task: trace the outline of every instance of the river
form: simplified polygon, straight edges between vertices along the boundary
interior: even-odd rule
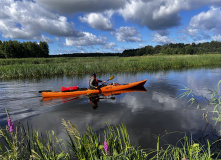
[[[61,119],[69,120],[78,126],[80,132],[84,132],[87,125],[91,126],[96,132],[102,132],[106,127],[106,121],[111,125],[117,125],[121,123],[126,123],[132,144],[146,148],[156,148],[156,136],[163,136],[163,141],[174,144],[178,139],[182,138],[185,132],[200,141],[203,141],[205,137],[215,139],[220,135],[213,126],[215,124],[210,120],[208,125],[202,116],[205,111],[198,110],[194,107],[188,107],[187,98],[181,99],[177,98],[183,91],[184,86],[193,89],[199,93],[204,95],[208,93],[204,88],[212,89],[217,88],[217,84],[221,78],[221,68],[202,68],[200,69],[171,70],[167,71],[143,72],[132,73],[128,72],[109,74],[96,74],[98,79],[106,80],[114,74],[115,78],[111,82],[126,83],[148,79],[144,86],[147,92],[135,92],[123,93],[118,95],[100,96],[97,108],[93,108],[92,104],[87,96],[82,96],[75,98],[71,98],[64,100],[58,99],[44,100],[38,92],[41,90],[60,90],[61,85],[65,87],[70,86],[88,87],[88,81],[91,75],[86,75],[66,77],[57,77],[33,79],[0,80],[0,126],[5,127],[7,123],[5,108],[9,111],[12,120],[16,123],[19,118],[24,125],[28,121],[33,128],[37,127],[40,131],[44,132],[48,130],[54,130],[59,138],[66,139],[66,134],[61,123]]]

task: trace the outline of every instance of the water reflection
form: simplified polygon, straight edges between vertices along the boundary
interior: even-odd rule
[[[61,119],[69,120],[78,126],[80,132],[84,132],[87,125],[91,126],[96,132],[103,132],[107,122],[111,125],[117,125],[123,122],[127,126],[132,143],[143,148],[155,148],[156,142],[155,136],[177,131],[176,134],[168,134],[163,138],[166,142],[174,144],[179,138],[183,137],[183,131],[202,141],[206,138],[214,139],[219,137],[218,133],[214,128],[213,122],[209,120],[212,115],[208,115],[209,124],[204,120],[202,120],[202,115],[204,111],[198,110],[193,107],[187,108],[188,104],[186,99],[181,100],[176,97],[182,93],[183,85],[195,90],[199,93],[204,93],[201,88],[216,88],[217,83],[221,78],[221,68],[213,69],[202,69],[178,71],[138,72],[134,73],[115,73],[115,77],[114,81],[121,83],[138,81],[147,78],[148,80],[144,87],[146,88],[147,92],[136,92],[114,93],[103,95],[95,95],[95,101],[99,100],[94,110],[89,96],[71,97],[52,99],[42,99],[38,91],[43,89],[56,90],[60,90],[60,86],[67,86],[78,85],[87,88],[90,75],[66,77],[57,77],[50,79],[12,81],[0,82],[1,92],[0,125],[3,126],[6,124],[6,115],[4,112],[4,108],[8,109],[13,120],[21,119],[23,125],[28,120],[31,125],[44,132],[47,130],[54,130],[59,138],[66,139],[66,134],[64,128],[61,124]],[[108,79],[113,73],[101,75],[100,79]],[[213,110],[208,109],[208,112]]]

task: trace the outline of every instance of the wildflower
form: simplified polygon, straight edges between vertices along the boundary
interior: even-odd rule
[[[10,128],[10,132],[13,132],[14,130],[14,125],[11,119],[9,117],[8,120],[8,127]]]
[[[185,156],[183,159],[182,157],[182,160],[186,160]]]
[[[107,142],[105,140],[104,143],[104,149],[107,155],[109,155],[109,151]]]
[[[7,110],[8,109],[5,109],[8,119],[8,125],[10,132],[13,132],[14,130],[14,125]]]

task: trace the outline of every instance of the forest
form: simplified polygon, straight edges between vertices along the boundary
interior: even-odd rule
[[[142,48],[136,49],[132,49],[124,50],[121,55],[121,56],[125,57],[132,56],[153,55],[157,54],[164,55],[187,55],[204,54],[217,53],[221,53],[221,42],[213,41],[209,42],[208,42],[196,44],[195,43],[189,44],[179,43],[173,44],[173,43],[161,45],[157,45],[154,47],[149,45]]]
[[[157,45],[154,47],[149,45],[142,48],[134,49],[129,49],[125,50],[121,53],[76,53],[70,54],[54,55],[50,55],[50,57],[93,57],[110,56],[129,57],[133,56],[152,55],[187,55],[206,54],[214,54],[221,53],[221,42],[213,41],[209,42],[208,42],[196,44],[194,43],[190,44],[178,43],[173,44],[173,43],[161,45]]]
[[[69,54],[53,55],[49,55],[49,47],[47,43],[48,42],[40,42],[40,43],[28,41],[29,42],[21,42],[9,40],[10,41],[3,41],[3,43],[0,39],[0,58],[26,58],[33,57],[31,58],[38,57],[96,57],[111,56],[128,57],[132,56],[153,55],[186,55],[207,54],[214,54],[221,53],[221,42],[215,41],[200,43],[196,44],[196,43],[189,44],[179,43],[173,43],[161,45],[151,46],[149,45],[142,48],[133,49],[129,49],[125,50],[121,53],[75,53]]]
[[[21,42],[9,40],[10,41],[3,41],[3,43],[0,39],[0,58],[21,58],[38,57],[48,57],[49,55],[49,47],[47,43],[48,42],[42,42],[40,41],[39,43],[35,42],[27,41],[29,42]]]

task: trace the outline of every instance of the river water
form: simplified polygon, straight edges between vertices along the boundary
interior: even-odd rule
[[[33,79],[0,80],[0,126],[5,127],[7,123],[5,108],[9,111],[12,120],[16,123],[19,118],[24,125],[28,121],[31,126],[43,132],[53,129],[59,138],[66,139],[66,134],[61,123],[61,119],[69,120],[78,126],[80,132],[84,132],[87,125],[91,126],[96,132],[102,132],[106,127],[106,121],[111,125],[117,125],[123,122],[127,126],[132,144],[140,146],[143,148],[156,148],[156,136],[163,136],[162,141],[174,144],[179,139],[183,137],[183,133],[192,134],[195,139],[202,141],[206,138],[216,139],[219,135],[216,128],[214,128],[214,122],[208,118],[210,123],[208,125],[202,116],[205,111],[198,110],[194,107],[188,107],[187,98],[181,99],[177,98],[183,91],[184,86],[193,89],[199,93],[205,95],[209,92],[203,88],[217,88],[217,84],[221,78],[221,68],[204,68],[200,69],[176,70],[148,72],[103,74],[97,76],[99,79],[106,80],[114,74],[115,78],[111,82],[126,83],[148,79],[144,86],[146,91],[122,93],[118,95],[100,96],[97,108],[93,108],[92,104],[87,96],[73,97],[66,99],[42,99],[41,95],[37,91],[44,90],[60,90],[61,85],[65,87],[70,86],[88,87],[88,82],[90,75],[75,76],[69,77],[57,77]]]

